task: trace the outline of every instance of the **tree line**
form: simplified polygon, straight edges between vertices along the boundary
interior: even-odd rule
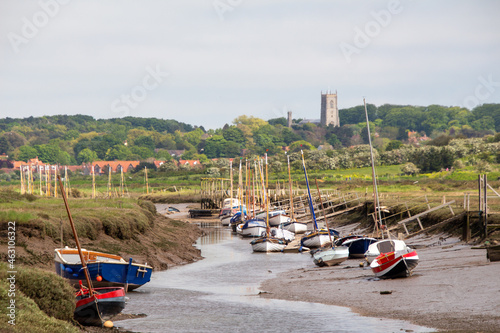
[[[216,158],[230,158],[255,155],[284,156],[284,146],[292,154],[301,150],[313,151],[320,148],[323,152],[309,162],[326,169],[351,167],[369,163],[369,159],[365,160],[364,152],[370,135],[379,158],[378,163],[386,164],[415,163],[423,171],[452,166],[455,160],[474,156],[494,162],[497,157],[490,149],[496,144],[500,130],[500,104],[483,104],[471,110],[465,108],[434,105],[424,106],[394,105],[386,104],[379,106],[368,104],[367,109],[370,121],[371,134],[367,130],[364,105],[339,110],[340,127],[323,126],[294,119],[290,129],[285,118],[263,119],[242,115],[220,128],[208,130],[173,120],[130,117],[110,119],[97,119],[84,115],[67,115],[21,118],[0,118],[0,154],[7,154],[11,160],[26,160],[37,157],[45,163],[76,164],[86,163],[98,160],[146,160],[152,158],[160,160],[172,160],[171,150],[183,151],[180,159],[196,159],[204,163]],[[481,146],[481,151],[472,151],[461,157],[464,152],[460,139],[466,147]],[[481,144],[468,141],[475,138],[481,138]],[[421,162],[429,159],[424,156],[433,156],[427,165]]]

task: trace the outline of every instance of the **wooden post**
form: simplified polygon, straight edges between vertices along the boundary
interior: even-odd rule
[[[484,236],[486,239],[487,235],[487,184],[487,176],[485,173],[483,176],[484,198],[484,203],[483,207],[484,213]]]

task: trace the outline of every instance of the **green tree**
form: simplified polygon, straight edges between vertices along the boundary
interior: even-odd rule
[[[93,151],[87,148],[86,148],[81,151],[80,152],[77,157],[77,161],[79,164],[84,163],[91,163],[97,160],[97,154]]]
[[[239,128],[235,126],[230,126],[221,132],[223,136],[226,141],[231,141],[237,143],[241,145],[244,145],[246,141],[243,131]]]
[[[127,160],[129,156],[130,154],[131,156],[131,150],[126,146],[122,144],[117,144],[108,149],[108,150],[105,155],[105,160],[111,161],[114,160]]]
[[[390,141],[389,141],[385,149],[386,151],[390,151],[398,149],[402,146],[402,142],[398,140],[392,140]]]
[[[149,136],[139,136],[134,140],[134,144],[135,146],[149,148],[147,149],[153,150],[156,148],[153,139]]]
[[[38,155],[38,151],[34,147],[28,146],[23,146],[19,147],[19,153],[17,157],[18,160],[27,162],[29,160],[37,157]],[[48,162],[44,161],[42,161],[46,163]]]

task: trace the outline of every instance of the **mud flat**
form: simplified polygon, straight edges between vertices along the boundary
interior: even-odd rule
[[[474,249],[455,238],[445,238],[442,234],[405,240],[407,244],[417,249],[420,261],[412,276],[405,278],[384,280],[375,278],[370,268],[365,265],[360,267],[361,259],[350,259],[339,266],[329,267],[317,267],[313,264],[309,267],[285,273],[263,283],[260,288],[266,292],[260,297],[312,302],[349,307],[359,314],[377,317],[407,320],[419,325],[436,328],[441,331],[458,332],[500,332],[500,262],[488,262],[485,249]]]

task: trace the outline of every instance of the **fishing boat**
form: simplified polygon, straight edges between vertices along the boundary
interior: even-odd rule
[[[352,258],[362,258],[364,257],[366,252],[371,244],[377,242],[377,239],[374,238],[361,236],[362,237],[357,237],[346,240],[341,244],[349,249],[349,257]]]
[[[68,205],[67,199],[60,176],[58,174],[58,180],[70,224],[74,237],[80,260],[87,284],[88,288],[84,288],[82,283],[79,281],[80,290],[75,293],[75,299],[76,305],[74,313],[74,317],[81,325],[87,325],[102,326],[107,318],[118,314],[124,309],[126,300],[125,297],[125,289],[122,287],[106,287],[94,289],[90,277],[86,263],[80,244],[75,226]]]
[[[394,252],[382,253],[371,262],[370,267],[375,275],[380,278],[391,278],[406,277],[411,275],[414,268],[417,266],[419,259],[418,255],[416,251],[412,251],[408,253],[407,251],[396,251]]]
[[[104,320],[120,313],[125,308],[125,291],[123,287],[93,288],[94,293],[91,298],[89,294],[89,289],[81,284],[80,289],[76,294],[76,307],[74,313],[74,319],[78,321],[81,324],[87,326],[102,326]]]
[[[382,253],[397,252],[404,252],[409,253],[413,251],[410,247],[409,248],[403,240],[396,240],[386,239],[388,240],[383,240],[370,244],[367,250],[364,255],[369,264],[377,257]]]
[[[313,261],[316,265],[321,267],[326,266],[332,266],[337,265],[343,262],[348,259],[349,255],[349,249],[345,246],[336,246],[332,247],[328,247],[324,249],[319,250],[312,253]]]
[[[116,255],[82,249],[83,254],[87,269],[94,287],[122,286],[128,291],[136,289],[150,281],[153,268],[146,264],[142,264],[134,263],[131,257],[128,262],[121,257]],[[79,255],[78,249],[66,247],[55,249],[55,270],[58,275],[69,280],[73,285],[86,278]]]

